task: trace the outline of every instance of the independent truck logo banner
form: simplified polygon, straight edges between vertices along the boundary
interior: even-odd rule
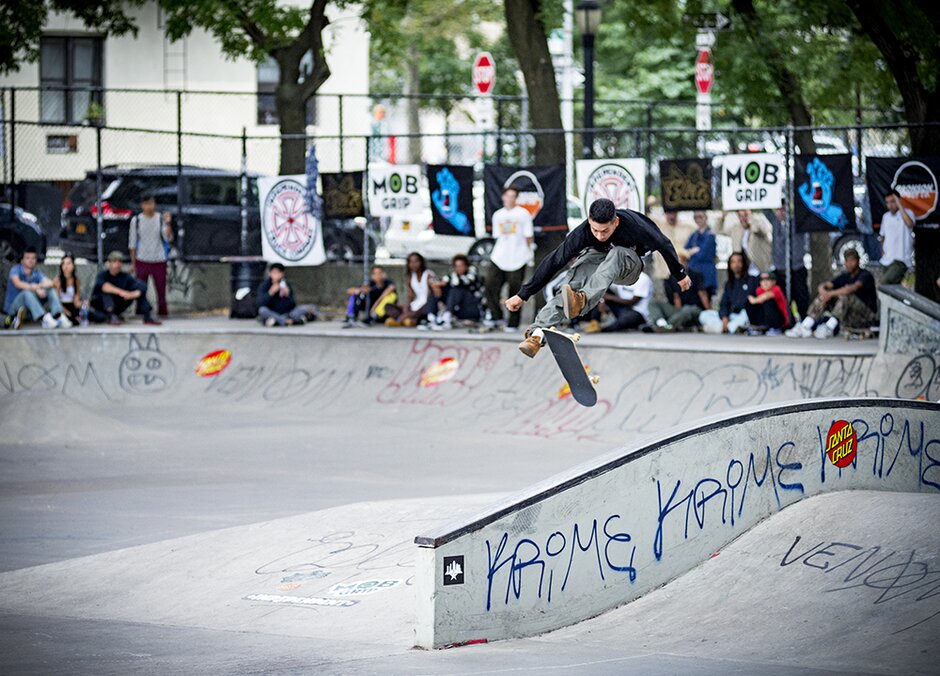
[[[601,198],[611,199],[617,209],[629,209],[644,212],[645,198],[646,161],[640,158],[631,158],[627,159],[595,160],[578,160],[576,164],[579,191],[586,214],[589,210],[590,204]]]
[[[287,266],[310,266],[322,264],[326,259],[322,236],[321,222],[308,211],[306,196],[306,177],[302,175],[276,177],[262,177],[258,179],[261,207],[261,222],[262,254],[267,263],[279,262]]]

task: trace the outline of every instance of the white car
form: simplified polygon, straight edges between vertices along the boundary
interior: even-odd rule
[[[450,261],[455,254],[466,254],[476,263],[488,260],[494,241],[487,233],[484,208],[483,187],[474,185],[474,206],[475,238],[460,236],[441,235],[434,233],[430,205],[425,203],[423,213],[413,218],[392,218],[384,232],[383,243],[377,248],[376,259],[380,262],[386,262],[390,259],[402,259],[412,252],[420,253],[429,261]],[[585,216],[579,200],[573,196],[567,196],[567,222],[569,231],[584,221]]]

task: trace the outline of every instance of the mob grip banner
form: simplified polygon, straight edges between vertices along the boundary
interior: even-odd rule
[[[424,208],[420,195],[421,177],[420,165],[395,165],[376,163],[369,165],[367,181],[368,185],[369,209],[371,216],[403,216],[422,212]]]
[[[437,234],[463,236],[471,236],[475,235],[472,192],[474,175],[474,168],[467,166],[445,165],[427,165],[428,188],[431,200],[433,229]]]
[[[722,206],[723,210],[778,208],[783,198],[786,174],[783,155],[768,153],[732,155],[716,158],[716,163],[721,162],[721,178]]]

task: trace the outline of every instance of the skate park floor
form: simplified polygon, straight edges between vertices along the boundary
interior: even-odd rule
[[[777,514],[686,575],[637,601],[595,619],[536,638],[436,651],[411,650],[407,574],[381,573],[402,581],[352,608],[295,608],[245,600],[263,591],[257,578],[276,551],[292,552],[318,536],[364,529],[377,536],[368,542],[394,551],[393,566],[408,569],[412,537],[425,527],[479,507],[610,449],[602,442],[552,442],[520,435],[482,441],[470,430],[448,427],[446,414],[431,411],[418,423],[372,427],[367,418],[317,419],[316,430],[295,412],[268,407],[234,414],[179,402],[148,409],[104,405],[93,411],[50,404],[37,393],[0,408],[5,433],[0,443],[0,670],[5,673],[380,673],[384,674],[487,673],[770,673],[938,673],[940,555],[935,534],[940,508],[937,496],[853,492],[808,499]],[[859,585],[813,566],[820,558],[780,565],[825,541],[906,553],[923,565],[925,584],[933,580],[933,596],[896,592],[877,603],[890,569]],[[692,334],[590,336],[591,343],[684,351],[872,355],[877,341],[809,340]],[[270,331],[251,322],[206,318],[172,320],[148,332],[171,336],[175,332],[276,334],[429,338],[443,334],[380,327],[346,330],[332,322]],[[515,342],[519,335],[453,333],[469,340]],[[137,321],[116,329],[91,327],[87,332],[140,332]],[[49,332],[33,330],[39,341]]]

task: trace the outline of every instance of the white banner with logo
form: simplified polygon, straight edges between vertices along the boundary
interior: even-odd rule
[[[785,161],[783,155],[768,153],[743,154],[723,156],[715,160],[716,170],[720,162],[722,206],[724,210],[778,208],[783,198],[786,178]]]
[[[261,210],[262,255],[267,262],[279,262],[287,266],[314,266],[324,263],[326,258],[320,221],[306,210],[306,179],[304,175],[274,177],[259,177],[258,182]]]
[[[592,202],[600,198],[610,199],[618,209],[629,209],[643,213],[645,202],[645,185],[647,168],[645,158],[628,158],[626,159],[592,160],[577,160],[576,165],[578,186],[586,216]]]
[[[370,163],[367,175],[369,211],[372,216],[405,216],[430,211],[420,196],[422,172],[420,165],[413,164],[403,165],[380,163]]]

